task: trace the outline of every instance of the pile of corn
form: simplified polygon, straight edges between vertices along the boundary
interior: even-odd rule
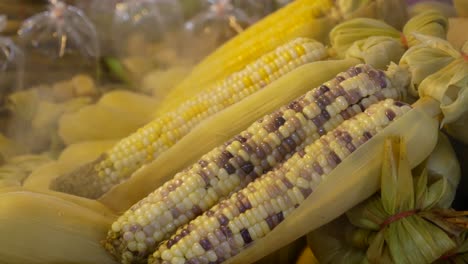
[[[448,34],[450,26],[456,28],[463,18],[449,19],[455,13],[466,14],[462,2],[454,6],[419,4],[408,10],[404,1],[354,1],[296,0],[234,37],[192,69],[182,81],[170,88],[162,101],[135,91],[106,90],[81,76],[48,88],[37,88],[13,94],[9,98],[9,112],[21,125],[30,129],[46,127],[43,143],[34,148],[8,135],[0,146],[3,163],[0,173],[0,255],[6,263],[299,263],[354,263],[467,263],[468,224],[467,213],[447,209],[468,191],[466,172],[460,172],[461,157],[456,155],[446,134],[463,149],[468,142],[468,44],[460,45],[462,36]],[[37,153],[32,157],[19,159],[27,153]]]

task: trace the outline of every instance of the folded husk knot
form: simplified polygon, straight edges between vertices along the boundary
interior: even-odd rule
[[[445,38],[447,30],[448,22],[446,18],[439,12],[430,10],[422,13],[414,17],[407,22],[403,29],[403,33],[392,27],[382,21],[368,18],[357,18],[342,23],[336,26],[330,33],[330,40],[333,48],[339,57],[348,57],[360,59],[366,63],[382,69],[386,67],[385,62],[389,60],[392,61],[399,61],[405,50],[409,47],[419,44],[420,41],[411,34],[416,32],[438,37]]]
[[[418,168],[413,171],[419,171],[413,178],[406,156],[406,145],[397,138],[389,138],[385,143],[381,179],[381,192],[375,195],[349,211],[340,218],[308,235],[308,241],[320,263],[386,263],[421,264],[452,260],[456,258],[462,258],[468,249],[466,232],[468,228],[468,212],[457,212],[453,210],[440,208],[440,202],[444,200],[448,191],[455,192],[447,188],[450,180],[445,177],[430,179],[427,168]]]
[[[421,43],[411,48],[405,53],[400,61],[400,65],[408,68],[412,74],[412,78],[409,91],[412,95],[421,97],[429,96],[439,101],[443,115],[442,126],[449,124],[454,127],[452,129],[454,135],[459,135],[461,140],[466,142],[467,138],[466,133],[460,133],[460,131],[465,131],[468,124],[467,120],[468,104],[468,62],[465,55],[468,48],[467,44],[464,45],[461,51],[454,49],[448,41],[438,38],[414,33],[414,35]]]
[[[332,12],[332,16],[336,18],[337,22],[359,17],[379,18],[395,28],[402,28],[408,16],[406,0],[335,0],[335,7]]]

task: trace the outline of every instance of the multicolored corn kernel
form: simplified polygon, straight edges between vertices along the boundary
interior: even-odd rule
[[[307,63],[324,59],[328,56],[326,49],[322,44],[314,40],[305,38],[298,38],[264,55],[244,68],[244,69],[229,76],[224,80],[202,91],[192,98],[184,102],[173,111],[164,114],[138,130],[137,132],[123,139],[96,161],[93,168],[86,171],[80,171],[79,177],[92,177],[91,181],[76,181],[80,182],[86,182],[87,186],[68,184],[66,177],[57,179],[54,185],[54,189],[90,198],[97,198],[114,186],[129,178],[141,166],[152,161],[192,130],[195,126],[208,117],[238,102],[261,89],[278,78],[298,67]]]
[[[203,213],[231,193],[244,187],[255,179],[291,157],[295,152],[299,151],[339,125],[345,120],[354,116],[373,104],[386,98],[398,98],[398,89],[392,86],[390,81],[383,72],[378,71],[367,65],[358,65],[340,74],[335,78],[314,89],[275,112],[264,117],[224,144],[203,156],[198,162],[178,174],[122,215],[113,225],[109,232],[106,247],[124,263],[138,262],[152,252],[160,241],[167,238],[179,227]],[[141,234],[139,242],[136,234]],[[138,248],[138,243],[143,243]]]
[[[313,143],[309,145],[273,170],[265,174],[228,198],[220,202],[202,215],[177,230],[171,238],[163,242],[147,263],[167,263],[220,263],[238,254],[242,249],[268,234],[273,229],[290,215],[313,191],[328,174],[349,155],[385,127],[411,109],[408,105],[395,103],[391,98],[372,105],[363,112],[346,121]]]

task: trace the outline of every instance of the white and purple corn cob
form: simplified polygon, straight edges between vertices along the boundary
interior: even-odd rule
[[[363,112],[344,122],[335,129],[295,154],[288,160],[271,171],[263,175],[243,189],[233,194],[228,198],[222,201],[177,231],[171,238],[159,245],[158,249],[149,260],[149,264],[186,264],[220,263],[236,255],[245,248],[266,235],[289,216],[314,190],[327,175],[349,155],[393,121],[410,110],[410,106],[390,99],[372,105]]]
[[[139,263],[155,250],[158,243],[167,238],[178,228],[210,208],[231,193],[241,189],[258,177],[289,158],[294,154],[340,124],[345,120],[361,112],[370,105],[386,98],[399,98],[399,91],[384,73],[367,65],[358,65],[345,72],[338,74],[336,78],[314,89],[271,114],[259,120],[229,141],[205,155],[196,163],[187,169],[177,174],[169,181],[125,212],[112,226],[107,239],[106,248],[124,263]]]

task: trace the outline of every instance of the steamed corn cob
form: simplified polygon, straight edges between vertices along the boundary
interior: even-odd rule
[[[339,74],[333,79],[316,88],[273,113],[259,120],[228,142],[205,155],[191,167],[179,173],[172,179],[129,210],[113,224],[112,229],[109,233],[106,247],[125,263],[141,261],[161,240],[166,238],[178,227],[197,216],[231,193],[244,187],[253,180],[289,158],[292,154],[308,145],[347,119],[359,113],[370,105],[385,98],[399,98],[399,91],[393,84],[391,78],[367,65],[359,65]]]
[[[306,63],[323,59],[327,56],[326,48],[317,41],[304,38],[298,38],[263,56],[252,64],[246,66],[243,70],[232,75],[208,90],[185,102],[174,111],[163,114],[128,137],[122,140],[92,164],[87,165],[85,169],[58,179],[54,184],[53,188],[70,193],[92,198],[99,197],[113,186],[127,179],[135,171],[144,164],[152,161],[162,153],[168,149],[184,136],[201,121],[210,116],[254,93],[286,73]],[[70,184],[68,177],[75,178],[77,184]]]
[[[250,184],[245,188],[233,194],[227,199],[219,203],[176,232],[171,238],[161,244],[148,263],[220,263],[236,255],[246,247],[267,234],[292,213],[313,191],[320,184],[321,180],[348,156],[368,140],[395,120],[411,109],[408,105],[388,99],[370,106],[362,113],[344,122],[335,129],[294,155],[287,161]]]
[[[169,180],[177,173],[193,164],[202,156],[218,146],[223,144],[232,137],[237,134],[262,117],[273,112],[309,91],[311,87],[316,87],[333,78],[340,72],[359,63],[356,59],[347,59],[345,60],[328,60],[312,62],[302,66],[283,76],[263,89],[205,120],[167,151],[163,153],[154,161],[146,165],[133,174],[131,179],[116,186],[99,198],[102,203],[119,212],[124,212],[132,206]],[[193,144],[193,142],[202,142],[202,144]],[[287,93],[283,92],[287,86]]]

